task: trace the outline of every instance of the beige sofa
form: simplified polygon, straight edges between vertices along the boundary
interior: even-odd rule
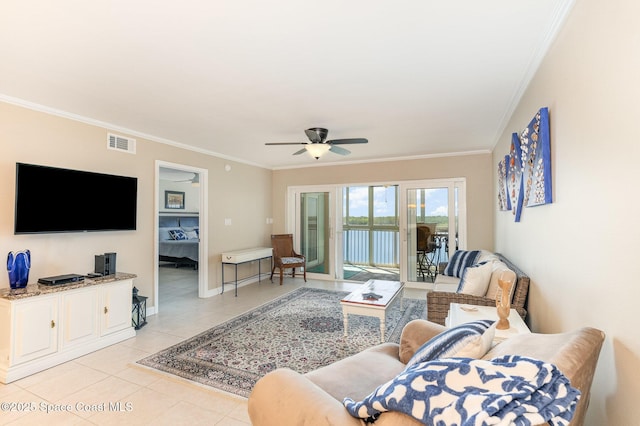
[[[422,344],[446,328],[425,320],[414,320],[404,327],[400,344],[384,343],[327,366],[303,375],[288,369],[278,369],[267,374],[257,382],[248,400],[248,410],[253,426],[272,425],[362,425],[361,421],[349,415],[342,402],[345,397],[360,401],[382,384],[393,378],[405,368],[405,364]],[[583,392],[571,425],[582,425],[589,402],[591,384],[604,336],[602,332],[593,328],[583,328],[572,332],[546,335],[540,334],[517,335],[494,346],[482,359],[489,359],[504,355],[523,355],[549,362],[557,366],[570,380],[572,385]],[[399,412],[385,412],[377,419],[376,425],[412,426],[421,424],[411,417]]]
[[[530,281],[529,277],[510,261],[501,254],[482,250],[477,262],[486,261],[493,261],[494,269],[490,279],[492,283],[488,286],[486,294],[480,295],[473,295],[456,292],[460,278],[450,277],[443,274],[446,263],[439,265],[439,273],[434,280],[434,290],[427,293],[427,320],[444,325],[451,303],[456,303],[487,306],[496,306],[496,298],[495,294],[498,276],[502,270],[507,269],[512,270],[516,277],[511,303],[511,308],[516,309],[522,318],[526,319],[526,304]]]

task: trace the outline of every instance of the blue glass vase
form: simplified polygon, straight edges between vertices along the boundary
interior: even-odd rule
[[[31,263],[30,252],[29,250],[24,250],[16,253],[12,252],[9,252],[7,260],[7,268],[9,277],[10,287],[12,289],[17,289],[26,287],[28,282],[30,267]]]

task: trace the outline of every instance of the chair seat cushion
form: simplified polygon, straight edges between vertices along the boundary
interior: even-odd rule
[[[282,257],[280,259],[283,265],[292,264],[303,263],[304,261],[304,259],[299,257]]]

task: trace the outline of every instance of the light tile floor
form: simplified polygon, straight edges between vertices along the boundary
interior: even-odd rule
[[[209,425],[232,426],[250,425],[246,399],[225,393],[137,365],[136,361],[212,327],[301,286],[353,291],[359,283],[308,280],[305,284],[302,279],[286,279],[282,287],[268,280],[239,287],[237,298],[232,291],[206,299],[197,299],[197,285],[192,273],[164,268],[160,294],[159,313],[148,317],[148,324],[139,330],[136,337],[6,385],[0,384],[0,403],[13,403],[22,410],[0,411],[0,425],[126,425],[133,424],[148,425]],[[405,297],[425,298],[426,290],[405,289]]]

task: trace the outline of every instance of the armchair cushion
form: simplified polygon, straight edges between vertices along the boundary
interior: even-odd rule
[[[283,265],[291,264],[295,264],[304,262],[304,258],[298,257],[282,257],[280,259]]]
[[[463,272],[457,289],[457,293],[471,294],[477,296],[483,296],[486,294],[493,271],[493,262],[486,261],[466,267]]]
[[[432,360],[453,357],[466,357],[479,358],[485,355],[490,348],[495,332],[494,321],[490,320],[478,320],[461,325],[447,330],[436,336],[425,343],[419,348],[407,363],[407,368],[416,364]]]
[[[476,260],[480,252],[479,250],[468,251],[464,250],[457,250],[453,255],[444,270],[442,274],[455,277],[460,278],[465,268],[472,265],[476,263]]]

